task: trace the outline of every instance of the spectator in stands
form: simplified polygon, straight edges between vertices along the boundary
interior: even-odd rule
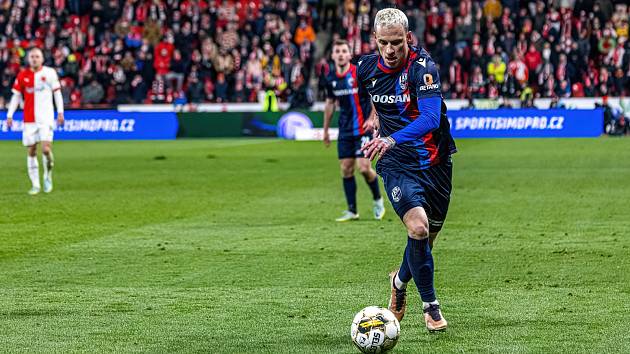
[[[305,79],[301,72],[293,82],[292,87],[292,92],[289,98],[290,109],[307,109],[311,107],[313,103],[313,96],[312,91],[308,83]]]
[[[315,42],[316,36],[313,28],[304,18],[301,19],[298,27],[295,32],[295,36],[294,40],[297,45],[300,46],[306,41]]]
[[[228,83],[226,82],[225,75],[223,72],[219,72],[221,73],[218,73],[217,78],[215,85],[215,93],[216,101],[220,103],[223,103],[227,101],[228,97]]]
[[[181,91],[183,87],[184,77],[185,79],[185,74],[188,68],[188,61],[181,53],[178,48],[173,51],[173,56],[172,61],[170,65],[170,70],[165,76],[166,81],[176,80],[176,91]]]
[[[487,72],[489,76],[493,76],[495,81],[499,84],[503,84],[505,79],[506,65],[499,54],[495,54],[492,61],[488,64],[487,68]]]
[[[144,102],[147,96],[148,89],[146,83],[143,79],[141,75],[136,74],[131,83],[131,98],[134,103],[139,104]]]
[[[102,102],[105,96],[105,93],[102,85],[93,77],[86,86],[81,89],[81,103],[89,105],[98,104]]]
[[[205,94],[204,91],[204,85],[199,80],[197,76],[193,74],[189,76],[188,82],[188,86],[187,90],[186,95],[191,103],[199,103],[203,102]]]

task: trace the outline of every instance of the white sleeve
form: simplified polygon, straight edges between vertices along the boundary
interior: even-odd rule
[[[60,82],[56,71],[55,70],[51,68],[50,71],[50,76],[51,88],[53,91],[58,90],[61,88]]]
[[[56,108],[58,113],[63,113],[64,109],[63,100],[61,92],[61,86],[59,81],[58,76],[55,70],[51,68],[51,87],[53,91],[53,96]]]
[[[12,118],[17,109],[18,109],[21,98],[21,94],[15,90],[13,90],[13,94],[10,100],[8,107],[7,118]]]
[[[54,91],[53,92],[53,96],[56,108],[57,109],[57,113],[63,113],[64,111],[63,99],[62,96],[61,91],[62,90],[58,89]]]

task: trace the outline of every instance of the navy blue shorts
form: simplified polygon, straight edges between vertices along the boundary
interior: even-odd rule
[[[365,135],[361,136],[340,136],[337,143],[338,151],[338,159],[351,158],[363,158],[365,157],[362,151],[361,152],[361,147],[372,139],[371,135]]]
[[[377,166],[377,171],[382,178],[390,201],[398,216],[402,219],[406,212],[415,207],[423,207],[428,216],[430,233],[440,231],[447,214],[452,186],[452,162],[450,157],[443,162],[423,170],[388,164]]]

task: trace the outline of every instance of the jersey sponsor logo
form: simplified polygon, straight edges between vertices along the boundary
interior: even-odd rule
[[[432,85],[433,83],[433,78],[431,74],[425,74],[423,77],[423,79],[426,85]]]
[[[334,89],[335,88],[337,84],[337,82],[336,81],[332,81],[332,85]]]
[[[354,78],[350,77],[348,77],[347,81],[348,85],[352,87],[354,83]]]
[[[394,202],[398,202],[401,200],[402,194],[401,188],[399,186],[395,186],[392,190],[391,193],[392,199]]]
[[[427,91],[437,89],[439,89],[439,86],[436,82],[435,84],[419,86],[418,89],[420,91]]]
[[[401,89],[403,91],[407,89],[407,72],[403,73],[402,74],[399,78],[399,85]]]
[[[402,102],[403,103],[410,102],[410,95],[408,94],[405,94],[401,95],[372,95],[372,101],[375,103],[398,103]]]
[[[424,74],[423,78],[425,85],[418,87],[419,92],[420,91],[426,91],[430,90],[439,89],[439,85],[438,83],[434,83],[433,76],[430,74]]]

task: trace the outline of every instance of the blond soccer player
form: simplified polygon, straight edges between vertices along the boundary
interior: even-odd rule
[[[64,121],[63,99],[60,90],[60,83],[56,71],[52,68],[43,65],[44,60],[43,53],[40,48],[33,48],[28,53],[28,67],[20,71],[12,88],[13,94],[9,104],[7,116],[7,124],[10,128],[13,123],[13,116],[23,100],[23,106],[24,120],[22,142],[27,149],[27,170],[32,186],[28,193],[34,195],[40,193],[41,189],[38,158],[37,157],[38,143],[42,145],[42,159],[44,167],[43,181],[44,185],[43,192],[50,193],[53,189],[52,171],[54,164],[52,145],[55,125],[53,99],[57,110],[57,125],[63,125]]]

